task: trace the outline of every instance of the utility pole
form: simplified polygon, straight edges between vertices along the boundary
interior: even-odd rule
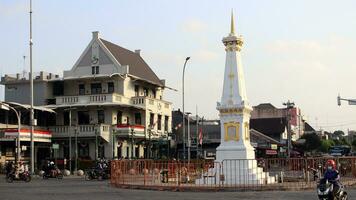
[[[202,143],[199,145],[201,145],[201,149],[200,153],[202,158],[203,158],[203,135],[204,121],[204,117],[202,117],[201,124],[201,128],[202,132],[201,130],[202,134],[201,132],[202,136],[201,135],[202,139]]]
[[[72,138],[71,136],[72,130],[72,118],[71,120],[72,112],[71,113],[72,109],[69,109],[69,132],[68,130],[69,138],[69,152],[68,150],[69,156],[68,155],[69,159],[69,170],[71,174],[72,172],[72,161],[71,163],[72,159],[72,140],[71,142]]]
[[[34,174],[34,124],[34,118],[33,99],[33,69],[32,62],[33,64],[32,53],[32,48],[33,44],[32,37],[32,0],[30,0],[30,39],[29,43],[30,47],[30,105],[31,103],[30,112],[30,124],[31,128],[30,133],[30,137],[31,143],[30,141],[31,157],[31,174]]]
[[[75,172],[77,172],[78,168],[78,145],[77,132],[77,128],[76,126],[74,130],[75,138]]]
[[[188,133],[188,139],[187,137],[188,141],[188,164],[190,163],[191,155],[191,144],[190,129],[190,119],[189,115],[192,113],[188,112],[186,113],[187,117],[187,121],[188,127],[187,126],[188,131],[187,129]]]
[[[288,158],[290,158],[292,147],[291,142],[291,126],[290,122],[291,118],[290,113],[290,109],[294,108],[294,102],[290,102],[290,100],[289,100],[285,103],[282,104],[286,106],[286,110],[287,114],[286,112],[287,122],[287,140],[288,154]]]
[[[98,139],[96,126],[94,125],[95,139],[95,160],[98,160]]]
[[[198,144],[199,138],[199,124],[198,111],[198,107],[196,104],[196,159],[198,159],[198,150],[199,142]]]
[[[131,131],[131,159],[133,159],[134,155],[134,129],[132,126]]]

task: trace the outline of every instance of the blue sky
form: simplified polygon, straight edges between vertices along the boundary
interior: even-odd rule
[[[354,78],[356,71],[354,55],[356,42],[356,1],[350,1],[304,0],[296,1],[275,0],[263,1],[254,0],[248,1],[206,1],[195,0],[163,1],[107,0],[97,1],[91,0],[59,1],[33,0],[34,52],[34,71],[42,70],[59,73],[72,67],[90,40],[92,31],[98,30],[103,38],[132,50],[141,49],[143,58],[147,61],[161,79],[167,79],[167,85],[180,90],[177,92],[167,91],[165,97],[174,103],[174,108],[181,107],[181,74],[185,56],[192,56],[188,64],[186,74],[186,109],[194,113],[196,104],[200,113],[211,119],[217,118],[216,102],[220,100],[225,59],[225,53],[221,39],[228,34],[231,8],[234,10],[237,33],[244,35],[245,41],[242,60],[246,77],[247,93],[252,105],[269,102],[280,108],[283,102],[289,99],[295,102],[310,123],[318,127],[323,127],[328,130],[343,129],[356,129],[356,107],[345,105],[338,107],[336,103],[336,97],[339,92],[343,97],[356,98]],[[28,56],[28,1],[0,0],[0,23],[1,27],[0,48],[0,74],[13,74],[23,71],[23,55]],[[0,99],[3,99],[3,88],[1,88]],[[29,63],[27,58],[26,67],[28,71]]]

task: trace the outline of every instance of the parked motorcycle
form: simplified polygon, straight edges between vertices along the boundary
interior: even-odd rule
[[[9,183],[11,183],[15,180],[29,182],[31,181],[31,176],[29,172],[28,171],[24,171],[26,172],[20,173],[16,178],[16,176],[15,172],[13,172],[9,173],[6,177],[6,181]]]
[[[330,182],[327,180],[321,180],[317,186],[317,192],[319,199],[320,200],[348,200],[348,196],[344,186],[342,184],[340,187],[335,193],[333,192],[334,188],[334,185]]]
[[[48,170],[43,173],[43,179],[53,178],[62,179],[63,179],[63,173],[58,169],[54,169],[50,170],[48,172]]]
[[[91,180],[95,179],[100,180],[108,179],[109,177],[108,172],[107,174],[105,170],[99,170],[95,168],[94,168],[87,170],[85,173],[85,180]]]

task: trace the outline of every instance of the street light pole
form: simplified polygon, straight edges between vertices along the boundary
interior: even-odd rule
[[[32,48],[33,44],[32,37],[32,0],[30,0],[30,39],[29,43],[30,47],[30,102],[31,106],[30,113],[30,127],[31,125],[30,135],[31,143],[30,141],[31,157],[31,172],[33,175],[34,171],[34,133],[33,135],[34,129],[34,118],[33,99],[33,79],[32,54]]]
[[[183,127],[182,125],[183,131],[183,157],[184,161],[186,159],[185,146],[186,146],[185,143],[185,115],[184,98],[184,78],[186,65],[187,61],[191,58],[190,57],[186,57],[183,69],[182,82],[182,104],[183,114],[182,119]]]

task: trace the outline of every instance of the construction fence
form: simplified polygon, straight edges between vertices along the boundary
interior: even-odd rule
[[[285,158],[248,160],[224,160],[221,162],[216,162],[209,160],[193,160],[189,162],[170,160],[171,161],[148,160],[115,160],[111,162],[111,178],[110,182],[112,186],[124,188],[156,189],[163,190],[227,190],[231,191],[244,190],[285,190],[289,189],[296,190],[315,188],[317,182],[323,175],[325,171],[325,162],[331,158],[319,157],[313,158]],[[351,185],[356,183],[356,157],[342,157],[338,158],[334,158],[341,176],[341,182],[346,185]]]

